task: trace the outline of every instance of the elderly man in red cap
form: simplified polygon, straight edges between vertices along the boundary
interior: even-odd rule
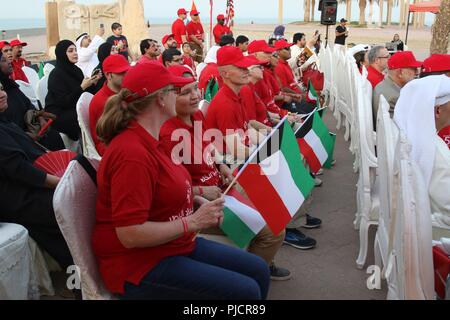
[[[187,24],[186,29],[187,29],[188,41],[191,47],[191,49],[195,51],[195,56],[194,60],[198,63],[203,62],[204,46],[204,36],[205,36],[203,27],[199,15],[201,13],[195,10],[190,12],[190,15],[192,20]]]
[[[179,9],[178,9],[177,13],[178,17],[174,22],[172,25],[172,33],[177,43],[177,48],[180,48],[183,43],[188,42],[187,33],[185,22],[187,15],[188,11],[187,11],[183,8]]]
[[[217,23],[213,30],[213,34],[215,39],[216,44],[219,45],[221,41],[221,37],[224,35],[229,35],[233,36],[233,34],[231,30],[228,26],[225,26],[225,17],[222,13],[217,16]]]
[[[26,46],[28,44],[17,39],[10,42],[10,43],[12,50],[13,57],[12,64],[13,70],[12,79],[15,80],[20,80],[28,83],[28,79],[22,69],[22,67],[30,65],[30,63],[24,59],[22,57],[22,48]]]
[[[223,81],[223,85],[212,100],[206,116],[206,126],[210,129],[218,129],[221,133],[223,137],[223,145],[217,145],[219,151],[224,155],[229,155],[233,159],[245,160],[250,155],[253,142],[258,142],[250,139],[249,130],[251,128],[247,114],[240,93],[241,89],[250,83],[248,66],[249,67],[255,64],[253,59],[244,56],[239,48],[232,46],[225,46],[218,50],[217,55],[217,62],[219,73]],[[260,138],[257,132],[255,135],[256,140]],[[252,135],[255,133],[252,129]]]
[[[433,54],[428,58],[423,61],[423,66],[422,71],[420,76],[421,78],[426,76],[433,75],[439,75],[444,74],[450,77],[450,54]]]
[[[105,144],[98,138],[96,129],[97,123],[103,113],[107,100],[112,96],[118,93],[121,89],[123,79],[126,73],[131,68],[126,58],[120,54],[114,54],[105,59],[102,65],[106,80],[104,85],[99,92],[96,93],[91,102],[89,108],[89,128],[96,148],[100,156],[103,156],[106,149]]]
[[[410,51],[396,52],[387,62],[388,74],[383,81],[380,82],[375,88],[373,92],[372,108],[373,112],[374,128],[375,128],[380,97],[382,94],[390,105],[389,113],[392,119],[394,113],[394,109],[400,94],[401,88],[417,77],[419,68],[422,66],[422,62],[416,60],[412,52]]]

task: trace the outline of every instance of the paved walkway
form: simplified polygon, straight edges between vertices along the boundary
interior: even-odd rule
[[[356,260],[359,248],[359,234],[353,227],[353,221],[356,210],[356,185],[358,176],[353,171],[353,156],[349,150],[349,143],[344,140],[344,130],[337,131],[337,139],[335,151],[336,166],[331,170],[325,170],[324,175],[320,176],[323,181],[323,186],[315,189],[313,193],[314,199],[311,214],[323,220],[322,229],[310,230],[302,230],[306,234],[316,239],[318,243],[315,249],[307,251],[300,250],[284,245],[277,256],[277,264],[287,268],[293,273],[293,278],[288,281],[272,282],[269,299],[293,299],[297,300],[318,299],[386,299],[386,287],[383,283],[383,290],[367,290],[366,281],[369,276],[365,271],[356,268]],[[331,131],[336,131],[336,121],[329,111],[324,118]],[[366,267],[373,264],[373,251],[370,247]],[[371,243],[373,244],[375,230],[371,230]]]

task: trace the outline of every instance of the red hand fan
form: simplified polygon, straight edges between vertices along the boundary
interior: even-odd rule
[[[44,171],[49,174],[54,175],[58,177],[62,177],[68,166],[71,160],[72,160],[78,155],[75,153],[67,150],[58,151],[47,153],[38,158],[34,163],[35,167]]]

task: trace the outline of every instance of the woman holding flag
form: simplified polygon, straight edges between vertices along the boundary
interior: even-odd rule
[[[194,194],[212,201],[222,197],[222,192],[234,179],[231,170],[224,164],[216,165],[214,158],[214,146],[203,139],[205,130],[203,123],[204,117],[198,107],[200,96],[195,78],[191,71],[183,66],[173,66],[168,69],[174,76],[190,78],[190,83],[180,87],[176,102],[176,108],[177,116],[170,119],[161,127],[160,139],[163,146],[174,162],[183,164],[192,176]],[[225,211],[225,222],[221,228],[215,227],[202,232],[222,235],[226,234],[237,244],[247,248],[248,252],[252,253],[264,259],[270,267],[271,280],[290,280],[290,271],[276,266],[273,261],[276,254],[282,245],[285,234],[283,230],[278,236],[272,233],[258,212],[252,212],[254,209],[238,191],[232,190],[225,199],[225,207],[233,201],[233,210]],[[244,235],[235,233],[238,228],[236,224],[228,224],[228,219],[238,218],[249,214],[254,214],[254,218],[259,219],[254,226],[259,225],[258,229],[254,230],[253,239],[249,237],[243,240]],[[189,134],[189,139],[185,139],[185,134],[180,135],[180,140],[173,139],[175,130],[180,129]],[[191,155],[180,154],[180,150],[190,150]],[[199,155],[202,159],[196,159],[195,155]],[[202,130],[196,130],[199,126]]]
[[[186,169],[173,163],[163,150],[159,140],[160,130],[164,122],[175,116],[176,88],[192,83],[191,79],[174,76],[159,63],[147,63],[134,66],[124,78],[121,91],[109,100],[97,126],[98,136],[109,146],[99,166],[96,224],[93,236],[93,248],[99,264],[99,269],[107,288],[122,299],[255,299],[266,299],[269,286],[269,271],[264,261],[258,257],[224,245],[196,237],[196,233],[203,229],[216,226],[222,222],[224,205],[223,197],[211,202],[194,197],[192,190],[192,180]],[[201,205],[194,213],[194,200]]]

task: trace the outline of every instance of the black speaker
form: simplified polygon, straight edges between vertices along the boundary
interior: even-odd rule
[[[322,2],[321,19],[321,24],[324,25],[334,25],[336,24],[337,12],[337,7],[338,5],[336,0],[324,0],[320,2]]]

